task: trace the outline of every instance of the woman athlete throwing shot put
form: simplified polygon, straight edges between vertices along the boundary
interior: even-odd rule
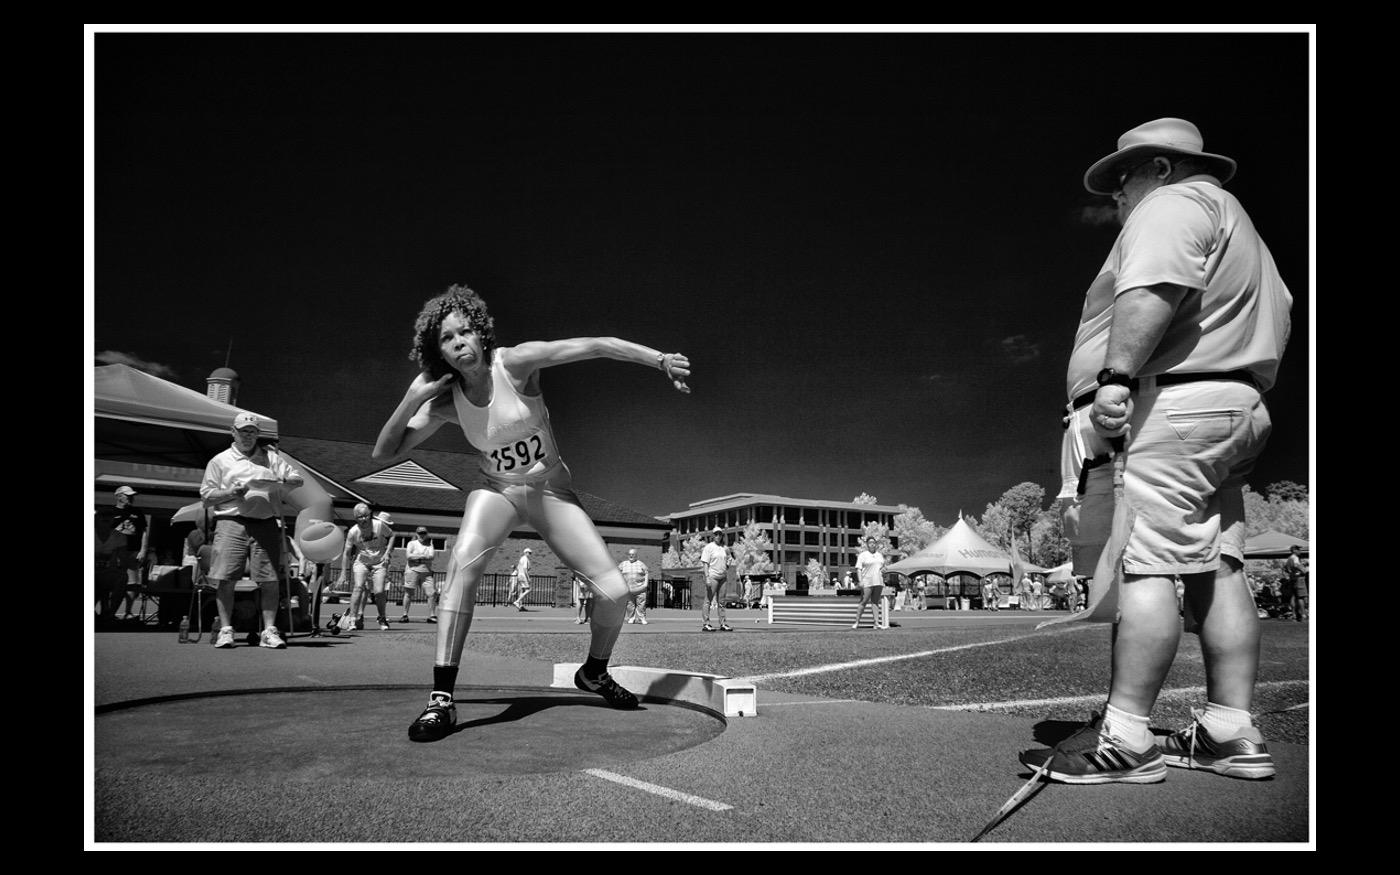
[[[461,655],[473,616],[477,587],[491,555],[513,530],[525,522],[534,527],[565,564],[579,572],[595,592],[589,656],[574,678],[577,688],[599,694],[614,708],[636,708],[637,698],[613,680],[606,668],[622,624],[630,590],[572,489],[570,473],[558,453],[539,383],[542,368],[602,357],[659,368],[679,391],[688,392],[689,361],[683,354],[665,353],[611,336],[528,342],[508,347],[496,347],[493,322],[480,296],[465,286],[456,285],[426,302],[417,318],[411,357],[422,369],[379,434],[373,456],[377,459],[390,459],[418,445],[448,421],[458,421],[468,441],[478,450],[487,485],[470,492],[440,597],[436,651],[429,705],[409,727],[409,739],[422,742],[439,740],[451,732],[456,720],[453,696]]]

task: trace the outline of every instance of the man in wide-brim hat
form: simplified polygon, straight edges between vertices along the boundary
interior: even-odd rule
[[[1241,202],[1222,187],[1235,175],[1235,160],[1206,150],[1200,130],[1184,118],[1161,118],[1136,126],[1119,137],[1116,150],[1094,162],[1084,174],[1085,189],[1114,198],[1123,228],[1086,295],[1068,369],[1061,498],[1076,575],[1097,578],[1090,612],[1113,592],[1117,609],[1109,696],[1104,716],[1054,748],[1024,751],[1020,762],[1065,783],[1151,783],[1163,780],[1168,766],[1203,769],[1238,779],[1272,777],[1275,765],[1250,714],[1259,658],[1259,627],[1255,606],[1243,572],[1244,522],[1243,482],[1265,445],[1272,424],[1261,396],[1273,385],[1289,332],[1291,295]],[[1200,635],[1206,678],[1206,704],[1189,726],[1157,742],[1149,728],[1149,716],[1176,654],[1181,628],[1176,595],[1177,577],[1184,583],[1185,628]],[[1113,474],[1122,470],[1122,505],[1117,507]]]

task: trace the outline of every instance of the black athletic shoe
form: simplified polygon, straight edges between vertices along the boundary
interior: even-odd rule
[[[360,631],[364,630],[364,620],[362,616],[355,618],[353,622],[353,630]]]
[[[425,710],[409,727],[408,734],[410,740],[416,742],[429,742],[439,740],[449,734],[456,722],[455,705],[450,697],[445,697],[441,694],[434,694]]]
[[[1044,769],[1048,778],[1059,782],[1076,784],[1121,783],[1157,783],[1165,779],[1167,769],[1161,749],[1154,743],[1145,753],[1132,751],[1104,730],[1102,717],[1097,718],[1053,748],[1023,751],[1019,756],[1020,763],[1033,769]]]
[[[716,628],[707,623],[702,626],[702,632],[714,632]]]
[[[725,632],[732,632],[736,630],[726,624],[721,624],[718,631]]]
[[[590,680],[584,676],[582,666],[576,673],[574,679],[575,686],[580,690],[600,694],[613,708],[624,709],[634,709],[638,707],[638,700],[636,696],[616,683],[608,672],[604,672],[602,676],[594,680]]]

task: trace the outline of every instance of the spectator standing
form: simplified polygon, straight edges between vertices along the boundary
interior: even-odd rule
[[[1017,590],[1019,606],[1023,610],[1033,611],[1038,608],[1035,604],[1032,583],[1030,576],[1026,573],[1017,584]]]
[[[1284,573],[1288,597],[1288,605],[1296,622],[1304,622],[1308,617],[1308,602],[1309,596],[1307,563],[1302,557],[1300,548],[1297,544],[1290,546],[1290,554],[1284,563]]]
[[[866,606],[870,605],[873,619],[876,629],[887,628],[881,624],[880,607],[884,585],[882,569],[885,563],[885,557],[876,548],[877,543],[874,537],[866,537],[865,547],[857,557],[855,567],[862,591],[856,617],[851,629],[858,628]]]
[[[577,616],[574,624],[582,624],[591,619],[591,590],[586,581],[576,573],[573,577],[573,586],[575,602],[577,607]]]
[[[648,623],[646,616],[646,605],[649,583],[649,568],[637,558],[637,549],[629,549],[626,560],[619,564],[619,569],[628,585],[630,596],[628,605],[626,622],[630,623],[639,622],[644,625]]]
[[[999,611],[1000,590],[995,578],[989,577],[983,580],[982,586],[983,606],[985,610],[995,611]]]
[[[121,485],[114,490],[113,532],[123,539],[112,553],[112,567],[125,572],[125,585],[113,618],[122,621],[132,619],[136,616],[148,550],[150,527],[150,517],[135,507],[136,490],[128,485]]]
[[[1273,385],[1289,334],[1291,298],[1268,249],[1239,200],[1222,188],[1235,172],[1235,160],[1205,151],[1199,129],[1184,119],[1163,117],[1122,134],[1116,151],[1094,163],[1084,175],[1087,190],[1114,197],[1122,229],[1086,295],[1068,369],[1062,498],[1069,498],[1063,529],[1074,551],[1075,573],[1091,575],[1108,542],[1115,512],[1114,466],[1086,464],[1120,455],[1124,499],[1133,514],[1132,527],[1114,560],[1119,614],[1113,630],[1109,700],[1103,716],[1053,749],[1025,751],[1020,762],[1031,768],[1047,767],[1051,779],[1074,783],[1163,781],[1167,766],[1206,769],[1231,777],[1261,780],[1275,774],[1274,762],[1250,714],[1259,662],[1259,620],[1243,575],[1244,511],[1242,484],[1264,448],[1272,424],[1262,396]],[[1206,705],[1189,726],[1157,742],[1149,728],[1151,711],[1176,654],[1183,625],[1177,616],[1173,576],[1184,578],[1186,613],[1200,639],[1206,678]]]
[[[710,622],[710,606],[713,601],[717,609],[720,631],[734,631],[726,622],[723,595],[729,561],[728,551],[722,542],[723,530],[717,525],[710,534],[710,539],[701,552],[701,562],[704,572],[705,600],[703,604],[702,619],[702,631],[709,632],[716,631]]]
[[[426,622],[433,623],[437,622],[437,592],[432,567],[436,552],[429,539],[429,531],[425,526],[418,526],[414,538],[406,545],[405,552],[406,561],[403,584],[404,589],[403,612],[399,622],[408,623],[411,600],[415,592],[421,587],[428,604],[428,615]]]
[[[236,581],[245,569],[258,586],[264,627],[260,634],[259,647],[282,650],[286,646],[276,626],[283,552],[283,532],[279,524],[281,495],[304,484],[303,476],[274,449],[259,445],[259,418],[247,412],[236,415],[231,431],[233,444],[207,462],[199,494],[214,519],[214,538],[208,580],[216,589],[216,604],[221,627],[214,642],[217,648],[234,647],[233,611]]]
[[[508,602],[522,612],[528,611],[524,604],[524,600],[531,590],[529,575],[531,560],[532,549],[526,546],[511,576]]]

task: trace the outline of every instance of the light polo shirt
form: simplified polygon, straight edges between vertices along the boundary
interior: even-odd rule
[[[1071,400],[1097,387],[1096,375],[1104,366],[1115,298],[1127,290],[1169,282],[1190,289],[1159,344],[1135,377],[1172,373],[1249,371],[1263,392],[1273,386],[1290,329],[1291,295],[1279,274],[1273,258],[1238,199],[1207,177],[1198,176],[1153,190],[1134,208],[1086,296],[1067,374],[1067,398]]]
[[[199,493],[202,500],[214,492],[230,489],[237,483],[245,483],[256,480],[302,480],[301,474],[281,457],[275,450],[258,449],[250,456],[244,454],[234,445],[217,455],[207,463]],[[261,491],[251,491],[241,498],[233,497],[213,506],[213,515],[217,518],[231,518],[237,516],[255,519],[268,519],[279,515],[281,509]]]

